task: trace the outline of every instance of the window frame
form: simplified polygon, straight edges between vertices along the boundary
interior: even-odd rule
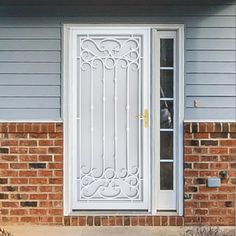
[[[152,61],[152,78],[151,82],[152,86],[152,99],[151,97],[152,105],[152,132],[151,136],[152,148],[152,171],[153,175],[152,192],[153,190],[152,196],[153,200],[152,209],[153,214],[168,215],[176,215],[183,216],[183,131],[184,109],[184,26],[174,27],[163,27],[165,26],[152,29],[152,46],[153,50]],[[173,149],[175,157],[174,164],[174,190],[160,190],[160,117],[160,68],[160,38],[173,38],[174,40],[174,96],[173,94],[174,102],[174,133],[173,140],[174,142]],[[163,202],[164,198],[175,199],[175,209],[167,209],[163,207]],[[172,197],[168,192],[172,192]]]

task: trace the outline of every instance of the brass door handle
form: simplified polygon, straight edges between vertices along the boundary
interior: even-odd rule
[[[143,120],[144,124],[144,128],[148,128],[148,120],[149,116],[148,109],[145,109],[142,115],[137,116],[137,118],[140,118],[138,119]]]

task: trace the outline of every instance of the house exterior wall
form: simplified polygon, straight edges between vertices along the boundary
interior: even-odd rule
[[[235,223],[236,157],[236,123],[185,123],[185,128],[184,143],[185,147],[184,158],[184,178],[185,182],[184,193],[184,216],[176,216],[124,215],[80,215],[71,217],[63,215],[63,123],[2,123],[0,126],[0,135],[1,139],[0,144],[0,213],[0,220],[1,224],[27,224],[68,225],[90,226],[111,225],[117,225],[133,226],[138,225],[157,226],[178,225],[176,226],[207,224],[212,225],[231,226]],[[217,188],[207,188],[206,183],[208,177],[221,177],[221,187]],[[221,175],[221,171],[225,171],[228,173],[224,179]]]
[[[228,122],[236,119],[236,5],[206,5],[158,6],[150,7],[146,6],[128,7],[117,6],[93,7],[20,7],[0,8],[0,121],[0,179],[0,224],[21,224],[78,225],[82,226],[89,225],[155,225],[153,226],[206,224],[213,225],[234,225],[235,219],[235,193],[236,177],[235,173],[236,157],[236,123]],[[63,41],[62,29],[64,23],[118,23],[185,24],[185,30],[185,115],[185,120],[209,120],[208,123],[185,122],[184,137],[184,177],[185,181],[184,190],[184,216],[152,216],[148,215],[136,216],[93,215],[63,216],[63,122],[62,109],[63,75],[62,71],[63,51],[62,47]],[[227,171],[227,178],[221,178],[221,188],[206,188],[207,177],[220,177],[221,171]],[[199,108],[194,108],[194,100],[198,101]],[[215,120],[225,121],[217,124]],[[6,123],[12,121],[16,123]]]
[[[185,119],[192,120],[200,119],[209,120],[234,120],[236,116],[235,105],[236,78],[235,80],[236,66],[235,44],[236,36],[236,4],[222,5],[150,6],[139,6],[135,7],[129,6],[102,6],[88,7],[84,6],[78,7],[47,7],[43,6],[31,7],[20,7],[0,8],[0,23],[0,92],[1,96],[0,103],[0,120],[59,120],[62,116],[62,97],[63,85],[62,64],[63,52],[62,48],[63,38],[61,31],[64,23],[124,23],[185,24]],[[198,101],[198,107],[194,108],[194,100]]]

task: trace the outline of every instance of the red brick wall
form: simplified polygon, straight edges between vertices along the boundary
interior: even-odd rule
[[[185,123],[185,138],[184,142],[185,148],[185,152],[184,161],[185,169],[184,173],[185,177],[185,224],[188,225],[198,224],[223,225],[235,225],[235,194],[236,174],[235,170],[236,166],[236,123]],[[210,188],[206,186],[207,177],[221,177],[221,187],[217,188]],[[227,171],[227,176],[223,179],[222,171]]]
[[[18,124],[10,123],[2,123],[0,126],[0,222],[5,223],[25,223],[29,222],[39,224],[62,224],[63,220],[62,197],[63,168],[62,163],[63,160],[62,155],[63,148],[62,140],[63,136],[61,123],[41,123],[43,124],[33,123]]]
[[[97,216],[63,217],[63,198],[62,194],[63,180],[63,159],[62,155],[63,147],[63,135],[61,123],[2,123],[0,126],[0,224],[7,224],[18,223],[80,225],[126,225],[152,225],[156,226],[177,225],[211,224],[216,225],[234,225],[235,199],[235,191],[236,177],[235,173],[236,157],[236,124],[211,124],[195,123],[191,124],[185,123],[185,169],[184,173],[185,177],[185,217],[147,216]],[[206,188],[206,180],[208,176],[219,176],[221,171],[227,171],[227,177],[222,180],[222,186],[219,188]]]

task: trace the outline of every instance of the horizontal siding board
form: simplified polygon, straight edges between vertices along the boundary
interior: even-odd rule
[[[236,86],[228,85],[186,85],[186,96],[203,96],[208,97],[212,96],[217,97],[235,97],[236,93]]]
[[[18,86],[27,85],[35,85],[33,86],[42,85],[56,85],[60,86],[61,82],[61,79],[59,74],[0,74],[0,85],[20,85]]]
[[[60,57],[60,51],[1,51],[0,54],[0,62],[43,62],[59,62],[59,64],[61,60]]]
[[[106,17],[106,15],[125,16],[123,15],[131,16],[139,14],[140,15],[149,15],[167,16],[172,15],[177,16],[181,15],[182,16],[231,16],[235,15],[234,9],[230,5],[212,6],[211,7],[198,5],[199,6],[186,6],[168,5],[168,11],[166,10],[166,6],[152,6],[147,4],[140,6],[136,5],[135,7],[131,6],[108,6],[102,5],[93,6],[89,5],[77,6],[55,6],[51,7],[45,6],[38,6],[10,7],[0,7],[0,15],[5,16],[13,15],[14,16],[52,16],[52,14],[55,16],[76,16],[101,15],[101,11]]]
[[[21,51],[28,50],[44,50],[42,51],[49,50],[60,50],[60,40],[53,40],[55,39],[49,40],[50,39],[46,40],[31,40],[11,40],[1,39],[0,42],[0,50],[7,51],[12,51],[17,50]]]
[[[26,120],[59,120],[61,116],[61,112],[60,109],[32,109],[26,108],[28,109],[0,109],[0,120],[4,120],[9,121],[9,120],[13,121]]]
[[[0,39],[43,39],[60,39],[60,28],[0,28]]]
[[[46,18],[40,17],[0,17],[0,28],[26,28],[24,27],[31,28],[43,28],[41,27],[50,28],[60,28],[60,19],[56,17],[50,17]]]
[[[89,23],[93,24],[108,22],[106,23],[122,23],[126,24],[131,23],[138,23],[171,24],[185,24],[186,28],[190,27],[205,28],[214,27],[218,28],[220,27],[235,28],[236,24],[235,20],[235,16],[205,16],[201,17],[197,16],[192,17],[176,16],[160,16],[160,17],[147,15],[144,19],[140,19],[140,16],[137,15],[133,17],[109,17],[109,22],[107,18],[103,17],[100,18],[91,16],[89,17],[67,17],[63,18],[63,22],[68,23],[74,22],[85,23]],[[168,12],[168,8],[167,6],[167,10]]]
[[[38,98],[34,97],[28,98],[22,98],[16,97],[18,98],[10,97],[12,98],[6,97],[4,98],[0,98],[0,109],[28,109],[26,108],[33,109],[37,108],[40,109],[45,108],[49,109],[49,108],[53,109],[58,108],[56,109],[60,109],[60,97],[54,98],[44,97],[46,98]]]
[[[189,73],[236,73],[236,66],[235,62],[187,62],[186,65],[186,72]]]
[[[224,108],[222,109],[229,108],[236,108],[236,98],[234,97],[220,97],[222,98],[216,97],[187,97],[186,102],[186,107],[189,108],[194,108],[194,101],[197,100],[198,102],[198,107],[201,108]]]
[[[203,120],[235,120],[236,116],[236,112],[235,108],[224,108],[226,109],[220,108],[186,108],[185,111],[185,118],[186,120],[190,119],[194,119],[194,120],[198,119]]]
[[[189,39],[197,39],[195,38],[204,39],[230,39],[235,38],[235,34],[236,30],[235,28],[192,28],[188,27],[186,31],[186,38]]]
[[[60,73],[60,63],[0,63],[0,73],[34,73],[38,74],[45,73]]]
[[[213,85],[218,84],[225,85],[229,84],[230,85],[235,85],[236,83],[236,75],[234,74],[207,74],[201,73],[203,74],[187,74],[185,78],[185,83],[186,85],[191,84],[198,84]]]
[[[205,61],[218,62],[235,62],[236,60],[236,52],[234,51],[210,51],[207,50],[203,51],[186,51],[185,55],[186,59],[186,61],[194,61],[201,62]]]
[[[217,50],[215,51],[224,50],[236,50],[235,41],[235,39],[190,39],[186,40],[186,50],[207,50],[205,51],[212,50]]]
[[[51,97],[56,96],[56,97],[60,96],[60,86],[0,86],[0,98],[1,96],[6,97],[35,97],[40,96],[44,97],[46,96]]]

